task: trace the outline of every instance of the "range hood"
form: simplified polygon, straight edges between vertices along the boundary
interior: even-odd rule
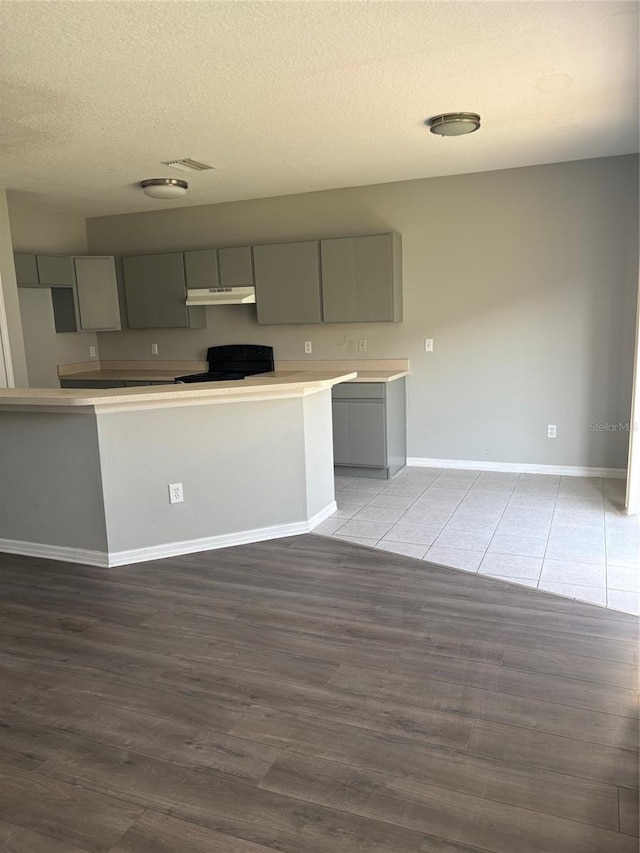
[[[256,302],[255,291],[255,287],[251,286],[242,286],[238,287],[219,287],[192,289],[187,290],[186,306],[192,306],[220,305],[239,304],[250,304]]]

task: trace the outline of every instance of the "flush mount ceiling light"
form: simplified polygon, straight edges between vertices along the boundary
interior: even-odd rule
[[[449,113],[437,115],[426,121],[430,128],[430,132],[443,136],[455,136],[468,134],[480,129],[481,118],[479,114],[468,112],[460,112],[458,113]]]
[[[184,180],[173,178],[155,178],[141,181],[140,185],[146,195],[152,198],[168,200],[181,198],[185,195],[188,188],[188,183]]]

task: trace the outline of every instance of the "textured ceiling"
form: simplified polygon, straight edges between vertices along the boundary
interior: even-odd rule
[[[0,183],[29,203],[88,216],[217,202],[628,153],[638,151],[638,4],[632,2],[126,2],[0,2]],[[444,140],[430,133],[422,122],[436,113],[464,110],[482,113],[482,130],[468,137]],[[148,200],[136,185],[141,179],[160,176],[187,177],[191,190],[181,202]],[[190,157],[214,165],[216,170],[187,176],[161,165],[162,160]]]

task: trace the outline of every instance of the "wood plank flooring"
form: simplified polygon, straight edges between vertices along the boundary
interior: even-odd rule
[[[632,616],[335,539],[309,535],[108,570],[0,554],[0,853],[523,853],[635,853],[638,849],[638,620]]]

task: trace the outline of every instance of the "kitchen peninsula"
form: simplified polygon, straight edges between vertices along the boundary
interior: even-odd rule
[[[289,371],[228,382],[107,389],[10,389],[0,393],[0,551],[38,556],[105,567],[132,563],[309,531],[334,511],[331,387],[356,378],[356,371],[336,370]],[[169,503],[169,485],[181,484],[185,502]]]

